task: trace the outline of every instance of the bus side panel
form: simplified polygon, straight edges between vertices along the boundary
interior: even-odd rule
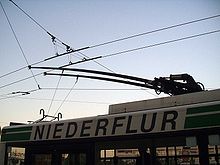
[[[5,161],[5,154],[6,144],[4,143],[0,143],[0,165],[4,165],[5,164],[4,159]]]

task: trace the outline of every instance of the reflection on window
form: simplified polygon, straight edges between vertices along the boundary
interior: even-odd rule
[[[156,149],[156,152],[157,156],[167,156],[166,147],[160,147]]]
[[[190,147],[190,155],[198,155],[199,153],[199,151],[198,146],[194,146],[196,147]]]
[[[208,150],[209,148],[209,154],[216,154],[216,147],[214,146],[209,146]]]
[[[175,147],[168,147],[168,156],[175,156]]]
[[[100,153],[100,165],[116,165],[114,164],[121,165],[135,165],[137,164],[137,160],[140,155],[138,149],[114,149],[109,150],[101,150]]]
[[[24,164],[25,152],[25,148],[12,147],[8,147],[7,149],[8,155],[8,160],[7,165],[12,165],[16,164],[14,165],[20,164],[18,165],[22,164],[20,165]]]
[[[184,165],[199,165],[199,157],[198,156],[194,157],[196,156],[181,156],[183,157],[178,157],[177,160],[177,164]]]
[[[114,156],[119,157],[139,157],[140,155],[138,149],[116,149],[114,150],[101,150],[100,153],[100,157],[103,158],[113,158]]]
[[[115,154],[114,150],[101,150],[100,153],[101,158],[113,158]]]
[[[198,146],[192,147],[178,146],[176,148],[176,153],[177,157],[179,155],[189,156],[190,155],[195,155],[195,156],[199,154],[199,151]],[[175,156],[173,155],[168,155],[171,156]]]
[[[156,148],[157,160],[161,163],[159,164],[166,165],[174,165],[176,164],[181,165],[198,165],[199,163],[199,153],[198,146],[192,147],[180,146],[177,146],[173,147],[160,147]]]
[[[176,153],[177,157],[178,155],[182,155],[182,148],[184,147],[180,146],[177,146],[176,149]]]
[[[119,157],[136,157],[140,156],[138,149],[119,149],[117,150],[116,151],[116,156]]]

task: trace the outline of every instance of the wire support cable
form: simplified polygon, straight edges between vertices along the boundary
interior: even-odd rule
[[[18,5],[12,0],[8,0],[13,4],[21,11],[30,19],[39,27],[43,30],[51,37],[52,41],[55,41],[55,39],[61,43],[62,45],[66,46],[67,50],[72,50],[72,48],[67,44],[62,41],[54,35],[51,33],[37,21],[29,14],[25,11]]]
[[[29,63],[22,47],[15,32],[11,23],[3,6],[1,2],[0,2],[2,9],[9,25],[12,32],[16,41],[23,56],[27,65],[29,66]],[[32,70],[30,70],[33,77],[38,88],[40,89],[40,86],[36,79],[36,76],[35,78],[34,74]]]
[[[55,89],[54,92],[54,93],[51,100],[47,113],[48,115],[50,111],[55,97],[56,93],[60,83],[62,76],[60,76]],[[62,71],[62,75],[63,73],[65,71]]]
[[[78,81],[78,78],[76,78],[76,80],[72,87],[67,94],[63,100],[58,108],[54,114],[55,117],[56,115],[59,111],[60,109],[63,105],[69,96],[72,91],[75,87]],[[57,90],[57,89],[56,88],[56,90]]]
[[[40,24],[34,19],[26,12],[20,7],[12,0],[8,0],[11,2],[20,10],[29,18],[42,29],[46,32],[48,31]]]
[[[47,61],[52,59],[58,57],[65,55],[67,53],[69,54],[70,53],[76,52],[86,49],[90,48],[88,47],[81,48],[76,50],[72,48],[67,44],[62,41],[57,37],[50,32],[37,21],[31,16],[26,12],[12,0],[8,0],[11,2],[21,11],[30,19],[43,30],[52,38],[52,43],[53,41],[54,46],[58,44],[58,46],[61,47],[59,44],[64,45],[66,47],[66,51],[67,51],[66,53],[58,54],[57,50],[56,53],[57,51],[56,56],[50,57],[43,60],[46,61]],[[104,67],[104,66],[98,63],[100,65]],[[84,53],[83,55],[85,56]],[[106,66],[105,68],[107,68]],[[57,42],[58,41],[60,42]],[[87,57],[88,59],[88,56]]]

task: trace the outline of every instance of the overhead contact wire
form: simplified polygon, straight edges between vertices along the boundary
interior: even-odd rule
[[[150,34],[156,32],[165,30],[177,27],[194,23],[204,21],[206,20],[215,18],[220,17],[220,14],[212,16],[211,16],[195,20],[187,22],[174,25],[162,28],[157,29],[155,30],[142,33],[126,37],[110,41],[99,44],[94,45],[87,48],[94,48],[96,47],[105,45],[129,39],[137,37],[144,35]],[[47,30],[34,19],[27,13],[21,8],[11,0],[10,1],[27,16],[33,21],[42,29],[46,32],[50,34]],[[27,67],[23,67],[21,68],[16,70],[8,73],[1,76],[0,77],[0,78],[4,77],[21,70],[26,68]],[[32,64],[30,65],[35,65],[43,62],[46,60],[43,60],[43,61]],[[69,52],[68,54],[71,53],[73,52]],[[96,62],[97,64],[97,61]]]
[[[138,34],[129,36],[127,37],[122,38],[106,42],[90,46],[82,48],[83,49],[78,49],[79,51],[93,48],[102,46],[110,44],[121,41],[134,38],[137,37],[150,34],[166,30],[174,28],[183,26],[199,22],[215,18],[220,17],[220,14],[212,16],[199,19],[190,21],[188,22],[178,24],[166,27],[161,28],[154,30]],[[71,51],[58,55],[60,56],[54,56],[47,59],[50,59],[55,58],[65,55],[75,52],[75,50],[71,50]]]
[[[121,41],[126,40],[133,38],[139,37],[145,35],[147,35],[153,33],[162,31],[178,27],[187,25],[203,21],[215,18],[220,17],[220,14],[212,16],[199,19],[190,21],[188,22],[177,24],[171,26],[165,27],[150,31],[133,35],[126,37],[110,41],[98,44],[91,46],[89,47],[92,48],[98,47],[110,44]]]
[[[220,14],[218,14],[216,15],[207,17],[194,20],[182,23],[169,26],[165,27],[150,31],[137,34],[122,38],[121,38],[98,44],[86,47],[81,50],[84,50],[86,49],[98,47],[113,43],[129,39],[141,36],[146,35],[153,33],[170,29],[187,25],[203,21],[215,18],[220,17]],[[14,0],[8,0],[10,1],[20,10],[34,22],[42,29],[53,38],[54,37],[60,42],[64,45],[70,48],[72,48],[71,47],[63,42],[58,38],[53,35],[48,31],[39,23],[26,12],[14,2],[12,1]],[[72,49],[68,52],[63,54],[64,55],[75,52],[76,51]],[[47,59],[51,59],[53,58],[49,58]],[[61,56],[56,56],[59,57]]]
[[[98,44],[88,47],[91,48],[102,46],[113,43],[129,39],[141,36],[146,35],[157,32],[170,29],[172,28],[176,28],[177,27],[186,25],[195,23],[211,19],[215,18],[220,17],[220,14],[218,14],[216,15],[207,17],[186,22],[162,28],[161,28],[154,30],[133,35],[127,37],[121,38],[114,40]],[[20,10],[34,22],[42,29],[49,34],[49,35],[55,37],[49,32],[40,24],[26,12],[14,2],[12,1],[14,0],[8,0],[10,1]],[[65,43],[64,43],[56,37],[57,40],[61,42],[61,43],[65,45]],[[68,46],[67,44],[66,46]]]
[[[24,78],[10,83],[9,83],[5,85],[0,86],[0,89],[6,87],[7,87],[14,84],[27,80],[33,78],[33,76],[31,76]],[[35,74],[34,76],[36,77],[40,75],[43,75],[43,71],[42,73]]]
[[[202,36],[216,33],[220,32],[220,30],[217,30],[209,32],[190,36],[177,39],[167,41],[154,44],[141,47],[133,49],[123,51],[110,54],[102,56],[98,56],[91,59],[96,59],[96,58],[98,59],[105,58],[118,55],[131,52],[133,51],[137,51],[143,49],[145,49],[158,46],[167,44],[188,39],[194,38]],[[3,85],[5,86],[0,86],[0,89],[7,86],[23,81],[29,79],[33,77],[28,77],[23,79],[22,79],[9,84]],[[44,73],[41,73],[39,74],[34,75],[37,76],[42,74]],[[68,66],[71,65],[70,63]]]
[[[171,26],[147,32],[138,34],[115,40],[99,44],[88,47],[88,48],[92,48],[100,46],[109,44],[111,43],[120,41],[136,37],[143,35],[144,35],[160,31],[165,30],[172,28],[189,24],[195,23],[197,22],[206,20],[219,17],[220,15],[216,15],[214,16],[207,17],[200,19],[191,21],[184,23]],[[144,47],[133,49],[132,49],[125,51],[115,53],[103,56],[103,58],[125,53],[138,50],[161,45],[168,43],[174,42],[177,41],[177,40],[170,40],[172,41],[168,41],[156,44],[150,45]],[[11,0],[9,0],[23,12],[33,21],[46,32],[49,34],[51,34],[41,25],[28,14],[16,4]],[[0,78],[1,78],[10,74],[14,73],[23,69],[27,67],[23,67],[21,68],[1,76]],[[35,65],[44,62],[45,60],[41,61],[30,65]],[[182,39],[178,39],[178,42],[179,41],[188,38],[184,38]],[[105,69],[107,69],[112,72],[113,71],[108,68]],[[191,38],[193,37],[195,36],[191,36]],[[69,53],[64,53],[67,54]],[[79,53],[81,53],[80,51]],[[16,83],[15,81],[14,83]],[[97,64],[97,61],[96,62]],[[99,64],[100,66],[100,63]]]
[[[6,76],[10,75],[17,72],[27,68],[30,66],[36,65],[42,63],[46,61],[43,60],[38,62],[33,63],[28,66],[25,66],[17,69],[13,71],[12,71],[0,76],[0,78],[2,78]]]
[[[172,40],[169,40],[167,41],[154,44],[148,45],[141,47],[136,48],[127,50],[114,53],[106,55],[101,56],[101,58],[111,57],[114,56],[127,53],[136,51],[144,49],[153,47],[167,44],[176,42],[185,40],[199,37],[212,34],[217,33],[219,33],[220,32],[220,28],[219,30],[212,31],[204,33],[202,33],[194,35],[189,36],[176,39]]]

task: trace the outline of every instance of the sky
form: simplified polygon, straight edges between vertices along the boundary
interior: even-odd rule
[[[11,2],[7,0],[0,0],[13,29],[14,35],[1,6],[0,13],[0,113],[0,127],[7,126],[11,121],[20,122],[35,121],[43,116],[39,114],[40,109],[44,109],[46,114],[53,115],[57,112],[63,113],[63,119],[67,119],[107,114],[109,105],[113,104],[164,97],[165,94],[158,95],[152,90],[121,84],[81,78],[77,79],[73,77],[45,76],[42,74],[45,70],[34,69],[28,70],[27,65],[57,67],[88,58],[104,56],[104,58],[73,65],[69,68],[81,68],[123,74],[140,77],[152,80],[156,77],[166,77],[172,74],[178,74],[187,73],[193,76],[195,80],[204,84],[206,91],[220,88],[219,64],[220,60],[220,32],[210,34],[138,50],[112,56],[107,56],[120,52],[196,35],[213,31],[220,30],[220,17],[210,19],[153,33],[101,46],[97,45],[111,41],[163,28],[220,14],[220,0],[214,0],[135,0],[95,0],[91,1],[87,0],[78,1],[74,0],[13,0],[17,5],[27,13],[38,23],[43,27],[40,27],[28,17]],[[46,31],[52,34],[75,50],[88,46],[92,48],[53,59],[36,65],[31,65],[47,58],[66,51],[65,46],[58,44],[58,39],[54,46],[51,38]],[[27,95],[21,95],[18,91],[23,92],[32,91]],[[34,80],[31,74],[36,75]],[[39,85],[41,89],[37,90]]]

